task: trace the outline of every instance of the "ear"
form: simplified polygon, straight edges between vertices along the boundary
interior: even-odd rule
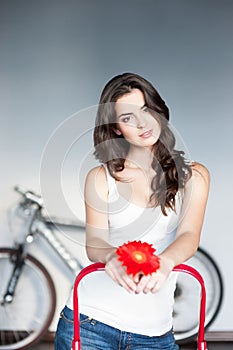
[[[122,133],[119,129],[113,128],[112,129],[119,137]]]

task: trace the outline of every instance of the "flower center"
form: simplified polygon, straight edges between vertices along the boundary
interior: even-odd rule
[[[146,260],[146,254],[141,251],[135,251],[132,253],[132,257],[134,261],[140,264],[140,263],[144,263]]]

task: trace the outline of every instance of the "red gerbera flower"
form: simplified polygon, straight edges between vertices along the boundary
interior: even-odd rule
[[[119,257],[118,260],[122,262],[122,265],[126,267],[126,270],[128,274],[136,275],[137,273],[141,273],[145,275],[151,274],[151,273],[156,271],[160,266],[160,262],[159,257],[154,254],[156,250],[152,246],[152,245],[145,242],[137,241],[134,241],[123,244],[117,248],[116,253]]]

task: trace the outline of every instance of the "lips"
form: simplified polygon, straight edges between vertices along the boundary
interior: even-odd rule
[[[149,130],[139,135],[139,137],[147,139],[145,138],[147,138],[151,137],[153,132],[152,128],[151,130]]]

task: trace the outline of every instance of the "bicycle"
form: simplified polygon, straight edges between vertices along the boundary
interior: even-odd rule
[[[73,256],[56,236],[56,224],[48,219],[43,213],[43,203],[42,198],[31,191],[26,191],[18,187],[14,189],[21,195],[21,199],[17,204],[16,212],[26,218],[25,231],[22,237],[17,237],[13,247],[0,247],[0,273],[1,277],[0,292],[0,350],[7,350],[26,349],[42,339],[51,324],[56,308],[56,293],[54,285],[54,279],[40,261],[28,252],[30,246],[34,241],[36,235],[41,236],[54,250],[75,278],[83,267],[81,261]],[[190,281],[188,277],[182,274],[178,276],[175,294],[174,319],[174,327],[175,337],[178,343],[184,343],[195,338],[198,332],[198,309],[194,306],[199,298],[198,286]],[[186,263],[197,269],[204,279],[207,292],[206,315],[205,328],[209,327],[216,317],[221,307],[223,294],[223,283],[220,271],[215,261],[205,250],[199,248],[196,254]],[[82,227],[83,233],[86,228]]]

